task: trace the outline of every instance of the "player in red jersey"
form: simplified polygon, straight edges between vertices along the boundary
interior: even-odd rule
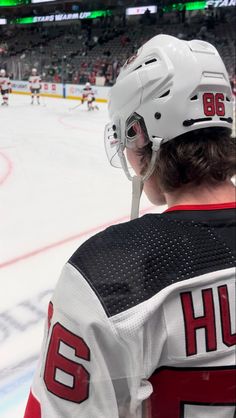
[[[208,43],[196,40],[187,42],[167,35],[158,35],[146,43],[124,67],[110,93],[109,106],[110,121],[105,130],[105,140],[110,162],[114,165],[120,165],[134,185],[132,221],[111,227],[89,239],[72,256],[64,268],[50,303],[42,350],[25,414],[26,418],[234,418],[236,398],[235,357],[236,340],[235,323],[235,267],[236,263],[235,216],[235,189],[231,179],[235,172],[235,141],[231,138],[232,120],[232,98],[228,76],[224,65],[216,49]],[[158,206],[167,203],[168,209],[160,214],[149,214],[137,219],[138,207],[142,186],[150,200]],[[126,158],[137,173],[132,177]]]

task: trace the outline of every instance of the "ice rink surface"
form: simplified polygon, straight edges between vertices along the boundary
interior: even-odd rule
[[[45,317],[49,300],[63,265],[81,243],[89,237],[112,224],[129,220],[131,200],[131,185],[121,170],[113,168],[109,165],[104,149],[103,140],[104,125],[108,122],[107,104],[99,104],[99,111],[88,112],[85,104],[74,110],[70,110],[80,102],[60,99],[41,98],[41,105],[30,105],[30,96],[11,95],[8,108],[0,107],[0,116],[1,125],[0,134],[0,274],[0,418],[22,418],[24,409],[41,344]],[[156,211],[143,196],[141,204],[142,213]]]

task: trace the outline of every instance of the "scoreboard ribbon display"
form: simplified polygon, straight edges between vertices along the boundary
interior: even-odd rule
[[[195,10],[207,9],[209,7],[219,8],[224,7],[234,7],[236,4],[236,0],[197,0],[199,1],[182,2],[174,3],[162,6],[162,10],[165,12],[180,11],[184,9],[188,11]],[[19,24],[35,23],[45,21],[67,20],[82,19],[91,19],[112,14],[111,10],[94,10],[94,11],[75,13],[64,14],[62,19],[56,15],[52,16],[50,20],[49,16],[39,16],[23,18],[27,20],[17,19],[17,22],[10,22],[13,23],[21,23]],[[57,1],[55,0],[0,0],[0,7],[20,6],[25,5],[37,3],[44,3],[50,1]],[[146,6],[142,7],[128,8],[126,10],[126,15],[132,15],[143,14],[145,10],[149,8],[150,13],[157,13],[158,6]]]
[[[16,6],[21,5],[27,5],[31,3],[31,0],[0,0],[0,7]]]
[[[11,19],[9,23],[12,24],[30,24],[44,22],[55,22],[72,20],[85,19],[94,19],[98,17],[105,16],[109,16],[113,13],[109,10],[105,10],[107,11],[100,10],[102,11],[94,11],[88,12],[74,13],[62,14],[64,13],[54,15],[40,16],[35,16],[12,19]]]

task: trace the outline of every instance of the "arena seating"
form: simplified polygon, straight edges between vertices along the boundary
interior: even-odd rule
[[[120,67],[131,54],[144,42],[156,34],[164,33],[176,36],[186,40],[196,38],[208,41],[214,44],[223,58],[230,75],[234,75],[235,67],[235,41],[234,22],[229,20],[216,22],[210,26],[196,15],[191,21],[176,22],[176,15],[169,15],[163,20],[156,23],[142,22],[125,24],[125,22],[118,24],[114,22],[109,25],[105,32],[102,24],[96,24],[86,27],[81,27],[78,23],[46,26],[17,27],[12,29],[2,29],[1,38],[4,44],[4,48],[0,49],[0,62],[14,78],[27,80],[32,67],[37,67],[45,81],[77,83],[84,83],[89,80],[94,85],[97,76],[104,77],[105,85],[112,85],[117,77]]]

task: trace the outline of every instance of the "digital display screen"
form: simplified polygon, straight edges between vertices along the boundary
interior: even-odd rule
[[[211,6],[215,8],[222,7],[232,7],[236,6],[236,0],[201,0],[203,1],[198,1],[183,3],[176,3],[169,5],[163,7],[163,11],[182,10],[185,3],[185,8],[190,11],[193,10],[200,10]],[[57,0],[0,0],[0,7],[5,7],[26,5],[30,4],[51,2],[55,2]],[[157,13],[157,6],[149,5],[151,6],[131,7],[126,9],[126,16],[136,15],[140,15],[144,14],[147,9],[149,9],[150,13]],[[111,11],[107,10],[108,11],[104,11],[99,10],[101,11],[81,12],[85,14],[90,14],[86,17],[79,17],[79,19],[88,18],[94,18],[107,15],[111,15]]]
[[[31,3],[31,1],[29,0],[0,0],[0,7],[16,6],[21,5],[26,5]]]
[[[202,0],[204,1],[200,1],[181,3],[175,3],[171,5],[166,6],[162,7],[164,12],[179,11],[183,10],[184,6],[186,11],[199,10],[205,9],[211,6],[215,8],[222,7],[231,7],[236,5],[236,0]]]
[[[206,6],[221,7],[232,7],[236,6],[236,0],[207,0],[206,2]]]
[[[201,10],[207,8],[211,6],[215,8],[222,7],[232,7],[236,6],[236,0],[199,0],[201,1],[197,1],[182,3],[176,3],[161,7],[164,12],[180,11],[184,9],[184,6],[186,11],[199,10]],[[126,16],[136,15],[140,15],[144,14],[147,9],[149,9],[150,13],[157,13],[157,6],[153,6],[148,6],[135,7],[127,8],[126,11]]]
[[[184,9],[189,11],[192,10],[198,10],[205,9],[206,5],[206,1],[198,1],[194,2],[178,3],[176,3],[166,6],[163,7],[163,11],[166,12],[176,11],[180,11]]]
[[[148,9],[150,13],[157,13],[157,6],[151,5],[150,6],[132,7],[126,9],[126,14],[127,16],[136,15],[141,15],[145,13],[147,9]]]
[[[32,4],[39,3],[52,2],[57,0],[31,0],[31,2]]]
[[[108,16],[112,14],[113,13],[109,10],[104,11],[104,10],[97,11],[85,12],[75,13],[61,14],[42,16],[27,17],[21,18],[11,19],[9,23],[12,24],[30,24],[44,22],[55,22],[72,20],[87,19],[94,19],[98,17],[104,16]]]

